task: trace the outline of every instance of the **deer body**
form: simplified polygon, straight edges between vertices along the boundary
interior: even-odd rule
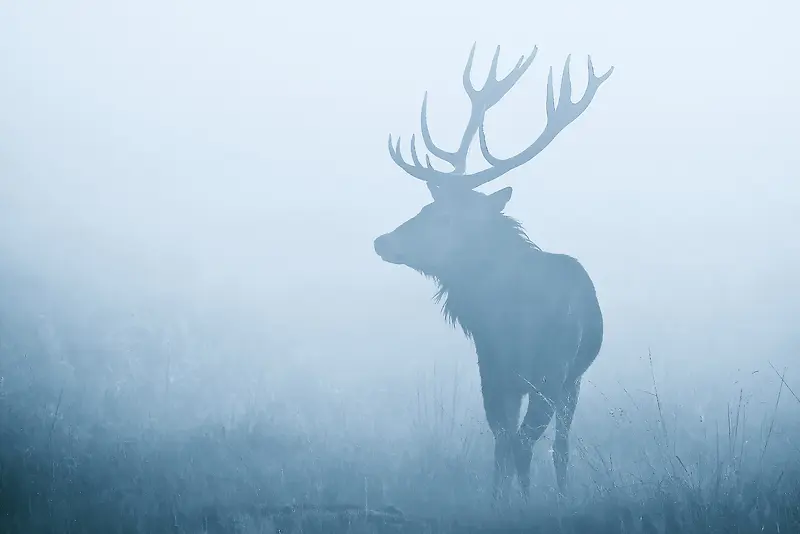
[[[553,456],[559,489],[565,488],[568,453],[568,435],[574,414],[581,377],[598,355],[603,335],[603,320],[592,282],[578,262],[570,257],[532,249],[528,254],[472,282],[475,289],[450,290],[444,309],[473,339],[477,354],[484,408],[489,426],[496,438],[497,491],[504,492],[504,485],[515,471],[523,491],[527,494],[530,483],[530,465],[533,446],[556,414],[556,437],[553,447]],[[530,399],[522,424],[518,426],[521,405],[525,394]]]
[[[451,174],[434,170],[426,157],[426,166],[420,163],[412,137],[412,165],[403,160],[398,146],[388,145],[395,163],[413,176],[426,182],[434,200],[397,229],[374,240],[375,252],[386,262],[408,266],[437,281],[445,317],[458,326],[475,343],[486,419],[495,438],[495,495],[504,495],[515,472],[525,495],[529,491],[532,448],[555,415],[556,424],[553,457],[559,491],[565,492],[568,457],[568,436],[577,402],[582,376],[598,355],[603,339],[603,318],[592,281],[580,263],[570,256],[544,252],[530,240],[518,222],[502,213],[513,192],[508,187],[488,195],[472,190],[533,158],[566,126],[585,110],[600,85],[611,73],[596,77],[589,61],[589,87],[579,103],[571,103],[567,62],[557,108],[553,100],[552,71],[548,83],[548,123],[542,135],[525,152],[503,161],[489,154],[483,128],[484,113],[504,96],[531,63],[536,50],[526,61],[523,57],[505,79],[495,80],[499,48],[494,58],[488,82],[480,92],[473,88],[469,78],[474,48],[464,73],[464,87],[473,104],[470,120],[457,152],[447,152],[434,145],[427,127],[425,98],[421,116],[423,139],[430,152],[455,167]],[[492,167],[470,175],[464,175],[467,150],[476,133],[480,135],[481,152]],[[530,400],[522,424],[517,424],[524,395]]]

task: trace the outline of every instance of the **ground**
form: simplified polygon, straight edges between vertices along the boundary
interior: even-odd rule
[[[416,439],[417,446],[333,445],[320,437],[292,435],[261,414],[227,424],[211,423],[181,432],[147,429],[123,432],[113,425],[102,426],[58,416],[58,406],[35,414],[6,397],[0,397],[5,406],[0,425],[0,531],[7,533],[131,533],[154,532],[193,533],[347,533],[630,532],[655,533],[686,532],[800,532],[800,454],[788,447],[772,454],[769,441],[793,442],[785,433],[776,441],[775,419],[764,421],[758,439],[739,428],[741,415],[733,411],[725,431],[712,436],[709,449],[692,461],[682,459],[668,440],[671,429],[658,423],[643,430],[635,449],[646,450],[651,472],[622,473],[611,457],[578,439],[573,447],[573,495],[561,500],[553,494],[553,477],[546,443],[538,447],[534,475],[537,485],[528,505],[516,500],[506,508],[494,508],[489,497],[489,442],[484,435],[467,448],[462,440],[453,447],[437,439]],[[661,448],[646,446],[646,438]]]

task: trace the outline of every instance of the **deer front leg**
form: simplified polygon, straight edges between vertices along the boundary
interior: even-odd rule
[[[543,434],[551,420],[555,411],[553,401],[540,391],[530,392],[528,407],[525,417],[519,430],[514,453],[517,473],[521,491],[525,499],[529,496],[531,480],[530,475],[533,447]]]
[[[517,423],[521,404],[521,395],[510,392],[507,385],[486,381],[482,385],[484,406],[488,424],[493,434],[495,443],[494,456],[494,498],[500,500],[506,500],[514,470],[514,445],[516,438]]]

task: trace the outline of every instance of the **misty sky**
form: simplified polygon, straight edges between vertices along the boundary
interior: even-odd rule
[[[502,45],[501,74],[537,44],[540,52],[520,84],[486,118],[489,144],[496,156],[510,156],[530,143],[544,125],[544,96],[548,66],[559,72],[567,53],[572,53],[574,100],[586,85],[586,54],[592,55],[598,73],[616,67],[588,110],[535,160],[482,190],[512,185],[516,192],[506,212],[522,221],[533,240],[546,249],[580,258],[595,281],[607,322],[606,343],[595,370],[598,382],[610,384],[630,371],[624,363],[653,349],[664,374],[677,381],[729,380],[737,371],[789,364],[800,346],[793,317],[800,311],[800,255],[795,234],[800,225],[798,68],[797,8],[789,2],[536,2],[410,1],[392,4],[355,0],[309,3],[175,1],[4,2],[0,11],[0,238],[6,269],[31,270],[86,291],[87,298],[138,292],[257,315],[289,353],[336,363],[348,375],[370,367],[397,368],[438,358],[471,364],[475,358],[466,342],[439,318],[431,283],[410,270],[380,263],[371,241],[415,214],[429,200],[426,187],[393,166],[385,146],[389,132],[407,139],[417,131],[422,94],[428,89],[430,130],[441,147],[455,147],[469,110],[459,79],[471,44],[478,43],[473,79],[480,86],[496,44]]]

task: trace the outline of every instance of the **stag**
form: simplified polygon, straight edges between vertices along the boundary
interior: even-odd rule
[[[552,453],[559,493],[563,495],[567,488],[568,437],[578,399],[582,376],[596,359],[603,341],[603,319],[593,282],[582,265],[572,256],[544,251],[531,241],[519,222],[503,213],[513,191],[509,186],[487,195],[474,190],[533,159],[566,127],[586,110],[601,84],[611,76],[613,67],[598,77],[588,56],[588,86],[581,100],[572,103],[568,56],[564,65],[558,103],[554,103],[552,66],[548,77],[546,102],[547,122],[541,134],[530,146],[508,160],[495,157],[488,149],[484,127],[484,114],[507,94],[534,61],[538,47],[526,58],[522,56],[507,77],[496,78],[500,46],[496,49],[485,85],[478,91],[470,81],[475,49],[473,45],[463,73],[463,86],[471,102],[471,113],[457,151],[447,151],[433,143],[427,121],[427,91],[421,107],[421,135],[428,152],[454,168],[447,172],[435,169],[427,155],[421,164],[412,134],[410,146],[411,163],[403,159],[399,137],[395,145],[389,135],[389,154],[396,165],[410,175],[426,183],[433,200],[414,217],[374,241],[375,252],[387,263],[405,265],[433,279],[438,285],[437,299],[448,322],[459,326],[476,347],[485,416],[494,437],[494,496],[506,496],[515,472],[523,496],[529,496],[532,449],[555,415],[555,436]],[[487,168],[471,174],[466,173],[466,157],[476,134]],[[520,425],[520,410],[527,395],[528,407]]]

